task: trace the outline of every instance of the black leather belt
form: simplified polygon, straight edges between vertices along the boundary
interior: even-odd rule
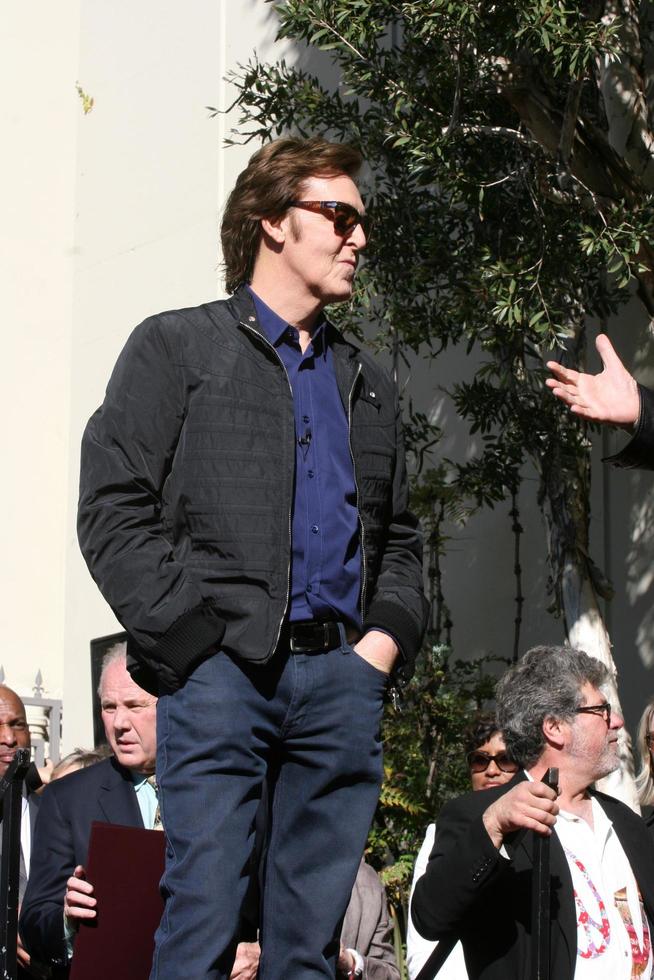
[[[341,645],[341,634],[338,622],[332,621],[305,621],[287,624],[283,627],[280,637],[279,646],[288,648],[292,653],[304,653],[331,650]],[[346,629],[346,637],[348,642],[356,642],[360,635],[354,630]]]

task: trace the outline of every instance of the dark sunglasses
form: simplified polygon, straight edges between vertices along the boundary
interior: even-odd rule
[[[518,771],[519,765],[505,752],[501,752],[493,755],[480,751],[476,750],[469,753],[467,757],[469,768],[472,773],[480,773],[486,771],[491,762],[495,762],[496,766],[503,772],[514,773]]]
[[[608,728],[610,727],[611,719],[611,705],[607,701],[599,704],[579,707],[575,709],[575,713],[580,714],[584,713],[602,716],[606,722]]]
[[[335,231],[339,235],[344,237],[350,234],[360,224],[367,239],[368,238],[371,224],[368,216],[359,213],[355,207],[347,203],[336,201],[293,201],[288,206],[323,214],[333,222]]]

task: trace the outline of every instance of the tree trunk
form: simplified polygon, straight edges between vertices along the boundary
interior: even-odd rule
[[[567,638],[572,647],[580,649],[602,661],[611,670],[611,683],[607,696],[615,710],[620,710],[617,680],[617,670],[611,654],[611,643],[598,604],[592,581],[581,564],[569,561],[562,571],[561,582],[561,600]],[[634,770],[631,740],[627,731],[624,727],[619,734],[619,746],[620,768],[597,783],[598,788],[622,800],[636,811],[640,812],[634,778]]]
[[[561,432],[561,438],[553,448],[536,461],[541,477],[542,506],[547,526],[552,589],[555,606],[563,617],[566,638],[571,646],[599,659],[610,670],[611,680],[607,696],[615,710],[621,714],[617,685],[617,670],[611,654],[611,644],[599,606],[599,598],[611,599],[612,593],[610,584],[589,556],[588,539],[589,525],[590,457],[582,446],[565,446],[565,432]],[[597,783],[598,787],[621,800],[639,813],[639,805],[635,786],[631,740],[625,728],[619,734],[620,768]],[[575,363],[581,363],[584,331],[579,328],[571,355]],[[578,425],[577,421],[564,416],[562,424]]]

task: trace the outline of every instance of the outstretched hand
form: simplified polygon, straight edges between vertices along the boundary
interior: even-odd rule
[[[555,361],[547,361],[547,367],[554,376],[545,382],[555,395],[569,407],[572,412],[588,420],[611,423],[630,430],[635,424],[639,416],[640,402],[637,383],[621,362],[606,334],[599,334],[596,340],[596,347],[603,364],[603,371],[596,375],[581,373],[563,366]]]
[[[544,836],[550,835],[559,811],[556,791],[542,782],[522,781],[489,806],[483,815],[484,825],[495,847],[500,848],[506,835],[521,828],[532,830]]]

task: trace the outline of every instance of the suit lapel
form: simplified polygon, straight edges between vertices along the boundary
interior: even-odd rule
[[[28,811],[30,823],[30,839],[34,840],[34,834],[36,821],[38,814],[40,799],[38,795],[31,793],[28,796]]]
[[[130,772],[112,759],[111,764],[107,769],[106,776],[98,791],[98,806],[108,823],[130,826],[143,827],[143,821]]]

